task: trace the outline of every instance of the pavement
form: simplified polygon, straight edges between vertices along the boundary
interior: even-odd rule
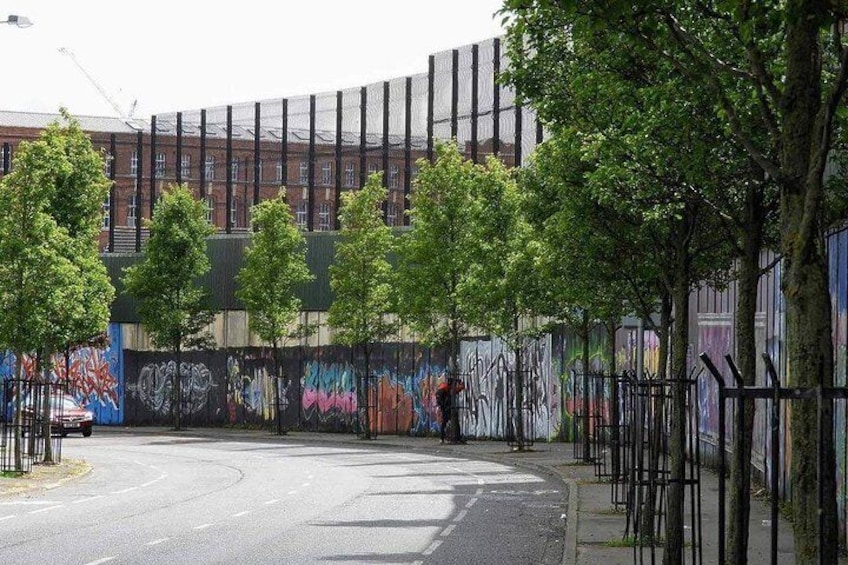
[[[370,440],[362,440],[353,435],[304,432],[293,432],[281,437],[262,430],[210,429],[193,428],[179,433],[164,428],[138,428],[98,427],[93,433],[154,433],[198,435],[230,439],[354,445],[371,449],[396,449],[493,461],[547,476],[561,482],[566,497],[564,565],[631,565],[635,563],[661,563],[662,548],[639,547],[633,543],[624,506],[612,503],[613,486],[608,480],[596,478],[594,465],[585,463],[576,458],[573,444],[536,442],[527,451],[517,452],[505,442],[469,440],[466,444],[441,444],[437,438],[382,435]],[[687,492],[685,563],[718,564],[718,476],[705,468],[700,475],[700,495],[693,489]],[[770,563],[771,526],[768,499],[752,494],[748,563]],[[781,517],[778,526],[778,561],[781,565],[794,563],[791,525]],[[22,490],[52,488],[79,475],[79,465],[68,465],[68,477],[58,477],[54,470],[42,480],[30,479]],[[20,482],[12,491],[7,478],[0,482],[0,496],[22,493]],[[691,519],[689,500],[699,501],[701,516],[700,525]],[[699,546],[691,543],[693,532],[701,532],[700,560],[692,559]]]

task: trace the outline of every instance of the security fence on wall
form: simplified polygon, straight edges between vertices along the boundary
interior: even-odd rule
[[[384,219],[389,226],[408,225],[407,209],[419,158],[433,160],[436,142],[455,140],[465,157],[483,163],[488,155],[496,155],[513,167],[524,163],[542,137],[543,131],[532,110],[518,105],[513,91],[499,84],[500,71],[507,66],[500,39],[496,38],[429,56],[427,72],[333,92],[153,115],[141,132],[95,136],[95,141],[113,158],[106,172],[114,181],[106,211],[104,248],[111,251],[139,251],[146,235],[141,219],[150,217],[159,195],[169,183],[186,183],[206,202],[208,219],[226,234],[249,229],[251,205],[275,196],[283,185],[299,227],[310,232],[337,230],[341,192],[362,186],[371,174],[380,172],[389,194],[383,207]]]

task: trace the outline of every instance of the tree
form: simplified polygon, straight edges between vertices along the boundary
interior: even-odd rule
[[[285,193],[282,189],[275,199],[263,202],[253,208],[251,215],[254,229],[251,246],[246,249],[242,268],[237,277],[239,288],[236,295],[244,304],[249,316],[250,327],[264,341],[271,344],[274,363],[275,389],[278,403],[280,398],[281,365],[278,351],[288,338],[299,332],[292,330],[291,326],[300,311],[301,302],[295,293],[298,286],[314,278],[306,264],[306,242],[301,232],[295,224],[291,210],[285,199]],[[277,410],[277,432],[283,434],[282,419],[278,404]]]
[[[509,0],[504,5],[520,19],[531,13],[534,23],[530,26],[520,25],[536,47],[553,28],[551,18],[603,31],[621,40],[625,51],[639,51],[666,62],[697,89],[698,98],[712,104],[715,114],[759,169],[755,177],[771,179],[780,189],[780,247],[784,263],[781,285],[786,299],[788,387],[833,386],[833,347],[823,218],[827,217],[824,177],[826,164],[834,143],[834,133],[844,127],[844,112],[840,111],[848,81],[848,52],[842,24],[848,14],[843,4],[796,0],[764,3],[734,2],[720,3],[648,1],[637,3],[617,1],[600,4],[578,0],[557,3]],[[824,562],[835,562],[838,545],[832,415],[832,402],[824,402],[820,419],[815,401],[792,402],[791,490],[796,557],[801,563],[813,562],[821,549]],[[819,420],[825,453],[820,480],[826,495],[823,505],[818,500],[816,440]],[[821,513],[825,531],[817,531]]]
[[[62,155],[61,146],[54,137],[58,128],[50,127],[45,138],[31,143],[22,143],[16,157],[14,170],[0,181],[0,289],[0,311],[0,344],[14,352],[16,359],[16,379],[24,380],[22,361],[24,355],[43,351],[45,344],[58,341],[53,325],[54,320],[66,319],[69,314],[82,315],[82,287],[78,283],[78,270],[68,256],[73,242],[66,230],[59,227],[48,211],[50,199],[56,188],[53,182],[55,175],[68,171],[72,166]],[[22,471],[22,441],[21,432],[23,391],[19,388],[15,397],[15,469]]]
[[[183,349],[212,346],[214,339],[206,328],[214,320],[215,312],[208,304],[208,291],[198,285],[198,280],[212,268],[206,252],[206,240],[215,230],[206,219],[204,203],[193,196],[186,185],[172,185],[163,194],[149,223],[150,237],[144,248],[142,261],[127,268],[122,279],[128,294],[139,300],[139,315],[155,346],[175,353],[176,369],[172,392],[171,410],[175,429],[181,430],[182,373],[181,356]]]
[[[474,164],[464,160],[455,144],[437,144],[434,164],[423,160],[418,161],[419,172],[411,199],[411,230],[402,236],[399,247],[398,284],[400,315],[425,344],[432,345],[448,344],[450,352],[448,371],[454,377],[459,373],[459,346],[461,337],[466,334],[472,317],[468,266],[472,263],[472,250],[474,246],[473,222]],[[458,430],[457,414],[452,410],[452,426]]]
[[[532,228],[524,215],[523,197],[513,175],[498,158],[490,157],[485,165],[472,168],[474,183],[474,201],[472,221],[472,261],[468,266],[468,294],[471,320],[475,326],[486,330],[500,337],[514,353],[513,383],[515,388],[514,412],[511,423],[518,450],[524,450],[526,432],[524,428],[524,368],[522,364],[522,347],[527,338],[537,336],[542,330],[527,322],[537,313],[534,288],[538,280],[535,270],[538,261],[539,247],[533,236]]]
[[[110,306],[115,293],[104,264],[99,257],[98,242],[102,221],[102,204],[108,194],[109,182],[103,172],[103,157],[93,149],[90,138],[83,132],[78,122],[63,109],[61,113],[67,123],[63,126],[54,123],[43,132],[40,140],[54,148],[53,155],[66,162],[64,167],[52,167],[48,182],[53,185],[48,204],[48,212],[53,216],[59,228],[66,230],[71,242],[65,251],[66,257],[78,271],[74,285],[79,285],[81,294],[79,307],[65,309],[59,318],[51,320],[51,332],[37,356],[45,384],[49,381],[50,365],[55,351],[64,350],[67,369],[71,348],[88,344],[104,335],[110,318]],[[44,413],[44,437],[49,435],[49,408],[45,396]],[[52,461],[52,444],[45,442],[45,461]]]
[[[337,343],[354,347],[361,347],[364,355],[364,370],[358,391],[363,437],[370,438],[370,416],[367,408],[368,398],[368,380],[370,373],[370,358],[374,342],[384,340],[396,330],[396,324],[386,319],[392,310],[393,279],[391,266],[387,257],[393,246],[391,230],[382,220],[381,205],[388,192],[382,185],[382,174],[372,174],[363,188],[342,194],[342,205],[340,210],[341,238],[335,248],[335,259],[329,270],[331,288],[335,296],[328,312],[328,323],[334,329],[333,340]]]

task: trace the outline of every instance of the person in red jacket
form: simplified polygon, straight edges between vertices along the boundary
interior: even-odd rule
[[[440,428],[440,439],[441,443],[445,442],[447,426],[451,419],[451,415],[454,407],[454,400],[459,393],[465,389],[465,386],[461,379],[448,377],[446,380],[442,380],[439,384],[436,393],[436,398],[441,417]],[[456,420],[457,427],[451,435],[451,443],[461,442],[461,436],[458,425],[458,418]]]

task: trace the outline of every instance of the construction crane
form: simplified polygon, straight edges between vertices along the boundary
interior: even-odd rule
[[[84,75],[95,88],[105,101],[109,103],[119,117],[132,126],[134,114],[137,104],[137,100],[133,100],[127,112],[124,112],[121,108],[115,101],[93,77],[78,60],[72,51],[62,46],[58,51],[69,58]]]

